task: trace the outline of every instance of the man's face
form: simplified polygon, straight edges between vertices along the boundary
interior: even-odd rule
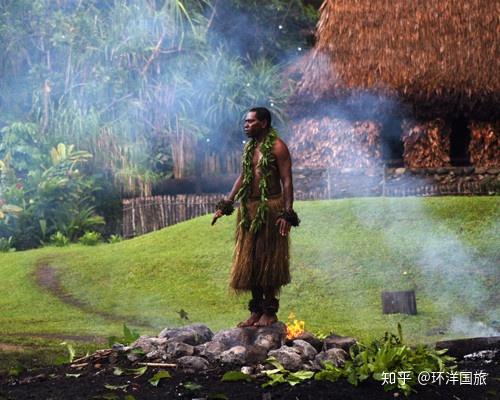
[[[246,135],[252,138],[257,137],[261,134],[267,126],[267,120],[260,121],[257,119],[256,112],[248,112],[245,118],[244,123],[244,131]]]

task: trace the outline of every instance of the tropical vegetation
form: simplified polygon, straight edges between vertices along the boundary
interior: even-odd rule
[[[0,68],[0,193],[0,237],[12,240],[12,246],[19,249],[34,247],[47,242],[57,230],[73,241],[87,230],[100,229],[106,236],[119,233],[120,198],[126,196],[151,195],[154,183],[169,177],[181,178],[195,173],[196,157],[205,152],[223,153],[232,149],[241,149],[240,124],[245,109],[256,104],[272,107],[278,122],[286,119],[284,106],[291,84],[280,75],[287,62],[308,45],[300,31],[314,26],[317,11],[297,0],[250,1],[182,0],[104,0],[78,1],[23,0],[0,2],[0,48],[3,58]]]

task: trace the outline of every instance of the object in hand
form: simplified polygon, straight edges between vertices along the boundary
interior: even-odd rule
[[[297,213],[292,209],[293,210],[287,210],[283,211],[278,215],[278,219],[281,218],[287,221],[290,225],[295,227],[299,226],[300,222],[300,220],[298,217]]]
[[[231,215],[234,211],[233,201],[229,200],[221,199],[216,205],[216,211],[220,210],[221,211],[223,215]]]

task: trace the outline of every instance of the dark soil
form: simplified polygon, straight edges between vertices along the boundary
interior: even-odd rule
[[[396,392],[385,392],[380,382],[369,381],[354,387],[345,380],[341,380],[334,383],[311,380],[293,387],[285,383],[277,386],[262,388],[265,378],[250,383],[242,381],[234,382],[221,382],[221,378],[226,369],[218,367],[202,373],[191,373],[173,368],[167,368],[172,377],[160,381],[157,387],[152,386],[148,381],[160,368],[149,367],[144,375],[136,377],[132,374],[114,375],[114,368],[118,366],[122,368],[135,368],[139,367],[126,360],[106,357],[88,364],[79,369],[69,365],[26,371],[15,377],[0,374],[0,400],[23,399],[128,399],[260,399],[264,400],[287,399],[354,399],[385,399],[404,398],[403,394]],[[440,385],[416,386],[417,393],[408,398],[433,400],[440,399],[467,400],[472,399],[486,399],[491,400],[500,398],[500,366],[498,358],[490,364],[475,362],[459,363],[459,369],[465,371],[483,371],[488,373],[485,386]],[[106,388],[105,385],[121,386],[128,385],[122,389]],[[200,388],[192,388],[191,383],[199,384]],[[66,374],[80,374],[77,378]]]

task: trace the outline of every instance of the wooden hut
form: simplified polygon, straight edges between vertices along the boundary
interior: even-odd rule
[[[290,108],[294,117],[292,146],[297,154],[299,167],[317,159],[320,164],[335,163],[341,153],[354,150],[361,154],[353,167],[364,167],[377,162],[377,157],[400,158],[409,167],[436,167],[454,165],[472,165],[486,167],[500,167],[500,29],[498,18],[500,7],[498,2],[487,0],[429,0],[407,1],[371,0],[325,0],[320,9],[320,19],[317,26],[315,46],[294,72],[298,80],[297,88],[290,101]],[[327,144],[321,141],[322,137],[336,138]],[[342,137],[348,137],[358,145],[343,142]],[[349,133],[357,129],[356,139]]]

